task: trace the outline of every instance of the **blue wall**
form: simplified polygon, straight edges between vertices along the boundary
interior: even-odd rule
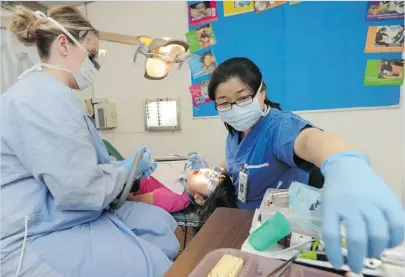
[[[298,111],[309,110],[387,106],[399,104],[400,90],[399,86],[364,86],[364,76],[367,59],[396,58],[401,58],[401,53],[389,53],[365,54],[364,50],[368,26],[373,25],[394,25],[403,24],[402,20],[386,21],[366,21],[367,1],[347,2],[304,2],[293,5],[285,4],[258,14],[252,12],[229,17],[223,17],[223,3],[217,1],[219,20],[211,23],[218,43],[211,47],[219,63],[229,58],[237,56],[244,56],[253,60],[261,69],[268,88],[267,95],[272,101],[279,102],[284,110]],[[212,102],[197,107],[194,111],[194,117],[201,117],[218,115]],[[193,85],[204,80],[192,80]],[[189,26],[190,30],[198,27]]]

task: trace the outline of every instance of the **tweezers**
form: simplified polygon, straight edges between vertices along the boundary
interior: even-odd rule
[[[291,258],[283,263],[267,275],[266,277],[281,277],[286,270],[290,268],[293,262],[300,256],[300,252],[298,252]]]

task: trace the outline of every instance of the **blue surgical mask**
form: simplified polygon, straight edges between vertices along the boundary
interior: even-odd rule
[[[258,97],[259,91],[253,99],[252,103],[247,105],[243,106],[232,105],[232,109],[224,112],[219,112],[220,117],[224,122],[228,124],[236,130],[242,132],[246,131],[255,125],[259,120],[263,116],[267,113],[261,109]]]

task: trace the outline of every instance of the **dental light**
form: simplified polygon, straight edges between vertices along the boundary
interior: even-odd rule
[[[134,36],[108,32],[100,32],[100,39],[106,41],[136,46],[136,50],[132,61],[135,63],[139,54],[146,56],[145,71],[144,77],[153,80],[161,80],[165,78],[171,70],[175,68],[180,69],[185,61],[190,58],[189,47],[188,43],[186,41],[176,40],[166,37],[153,39],[147,36]]]
[[[139,42],[133,59],[134,64],[139,54],[141,54],[146,57],[145,69],[145,73],[144,77],[151,80],[161,80],[165,78],[171,70],[175,68],[179,69],[189,56],[188,49],[189,51],[189,46],[187,42],[179,40],[174,40],[170,38],[159,38],[153,39],[149,37],[143,36],[138,38]]]

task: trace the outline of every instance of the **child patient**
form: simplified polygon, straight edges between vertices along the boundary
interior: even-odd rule
[[[216,167],[210,169],[202,156],[196,153],[192,153],[188,155],[188,160],[185,164],[184,172],[180,173],[176,181],[177,189],[173,189],[172,184],[161,184],[153,175],[148,178],[138,180],[138,184],[134,184],[134,188],[139,184],[139,189],[129,195],[128,200],[142,202],[158,206],[171,213],[182,210],[192,205],[197,206],[201,215],[208,216],[213,212],[216,207],[236,207],[236,198],[233,184],[228,174],[225,173],[223,169]],[[158,164],[158,168],[165,164]],[[179,171],[173,168],[174,173]]]

